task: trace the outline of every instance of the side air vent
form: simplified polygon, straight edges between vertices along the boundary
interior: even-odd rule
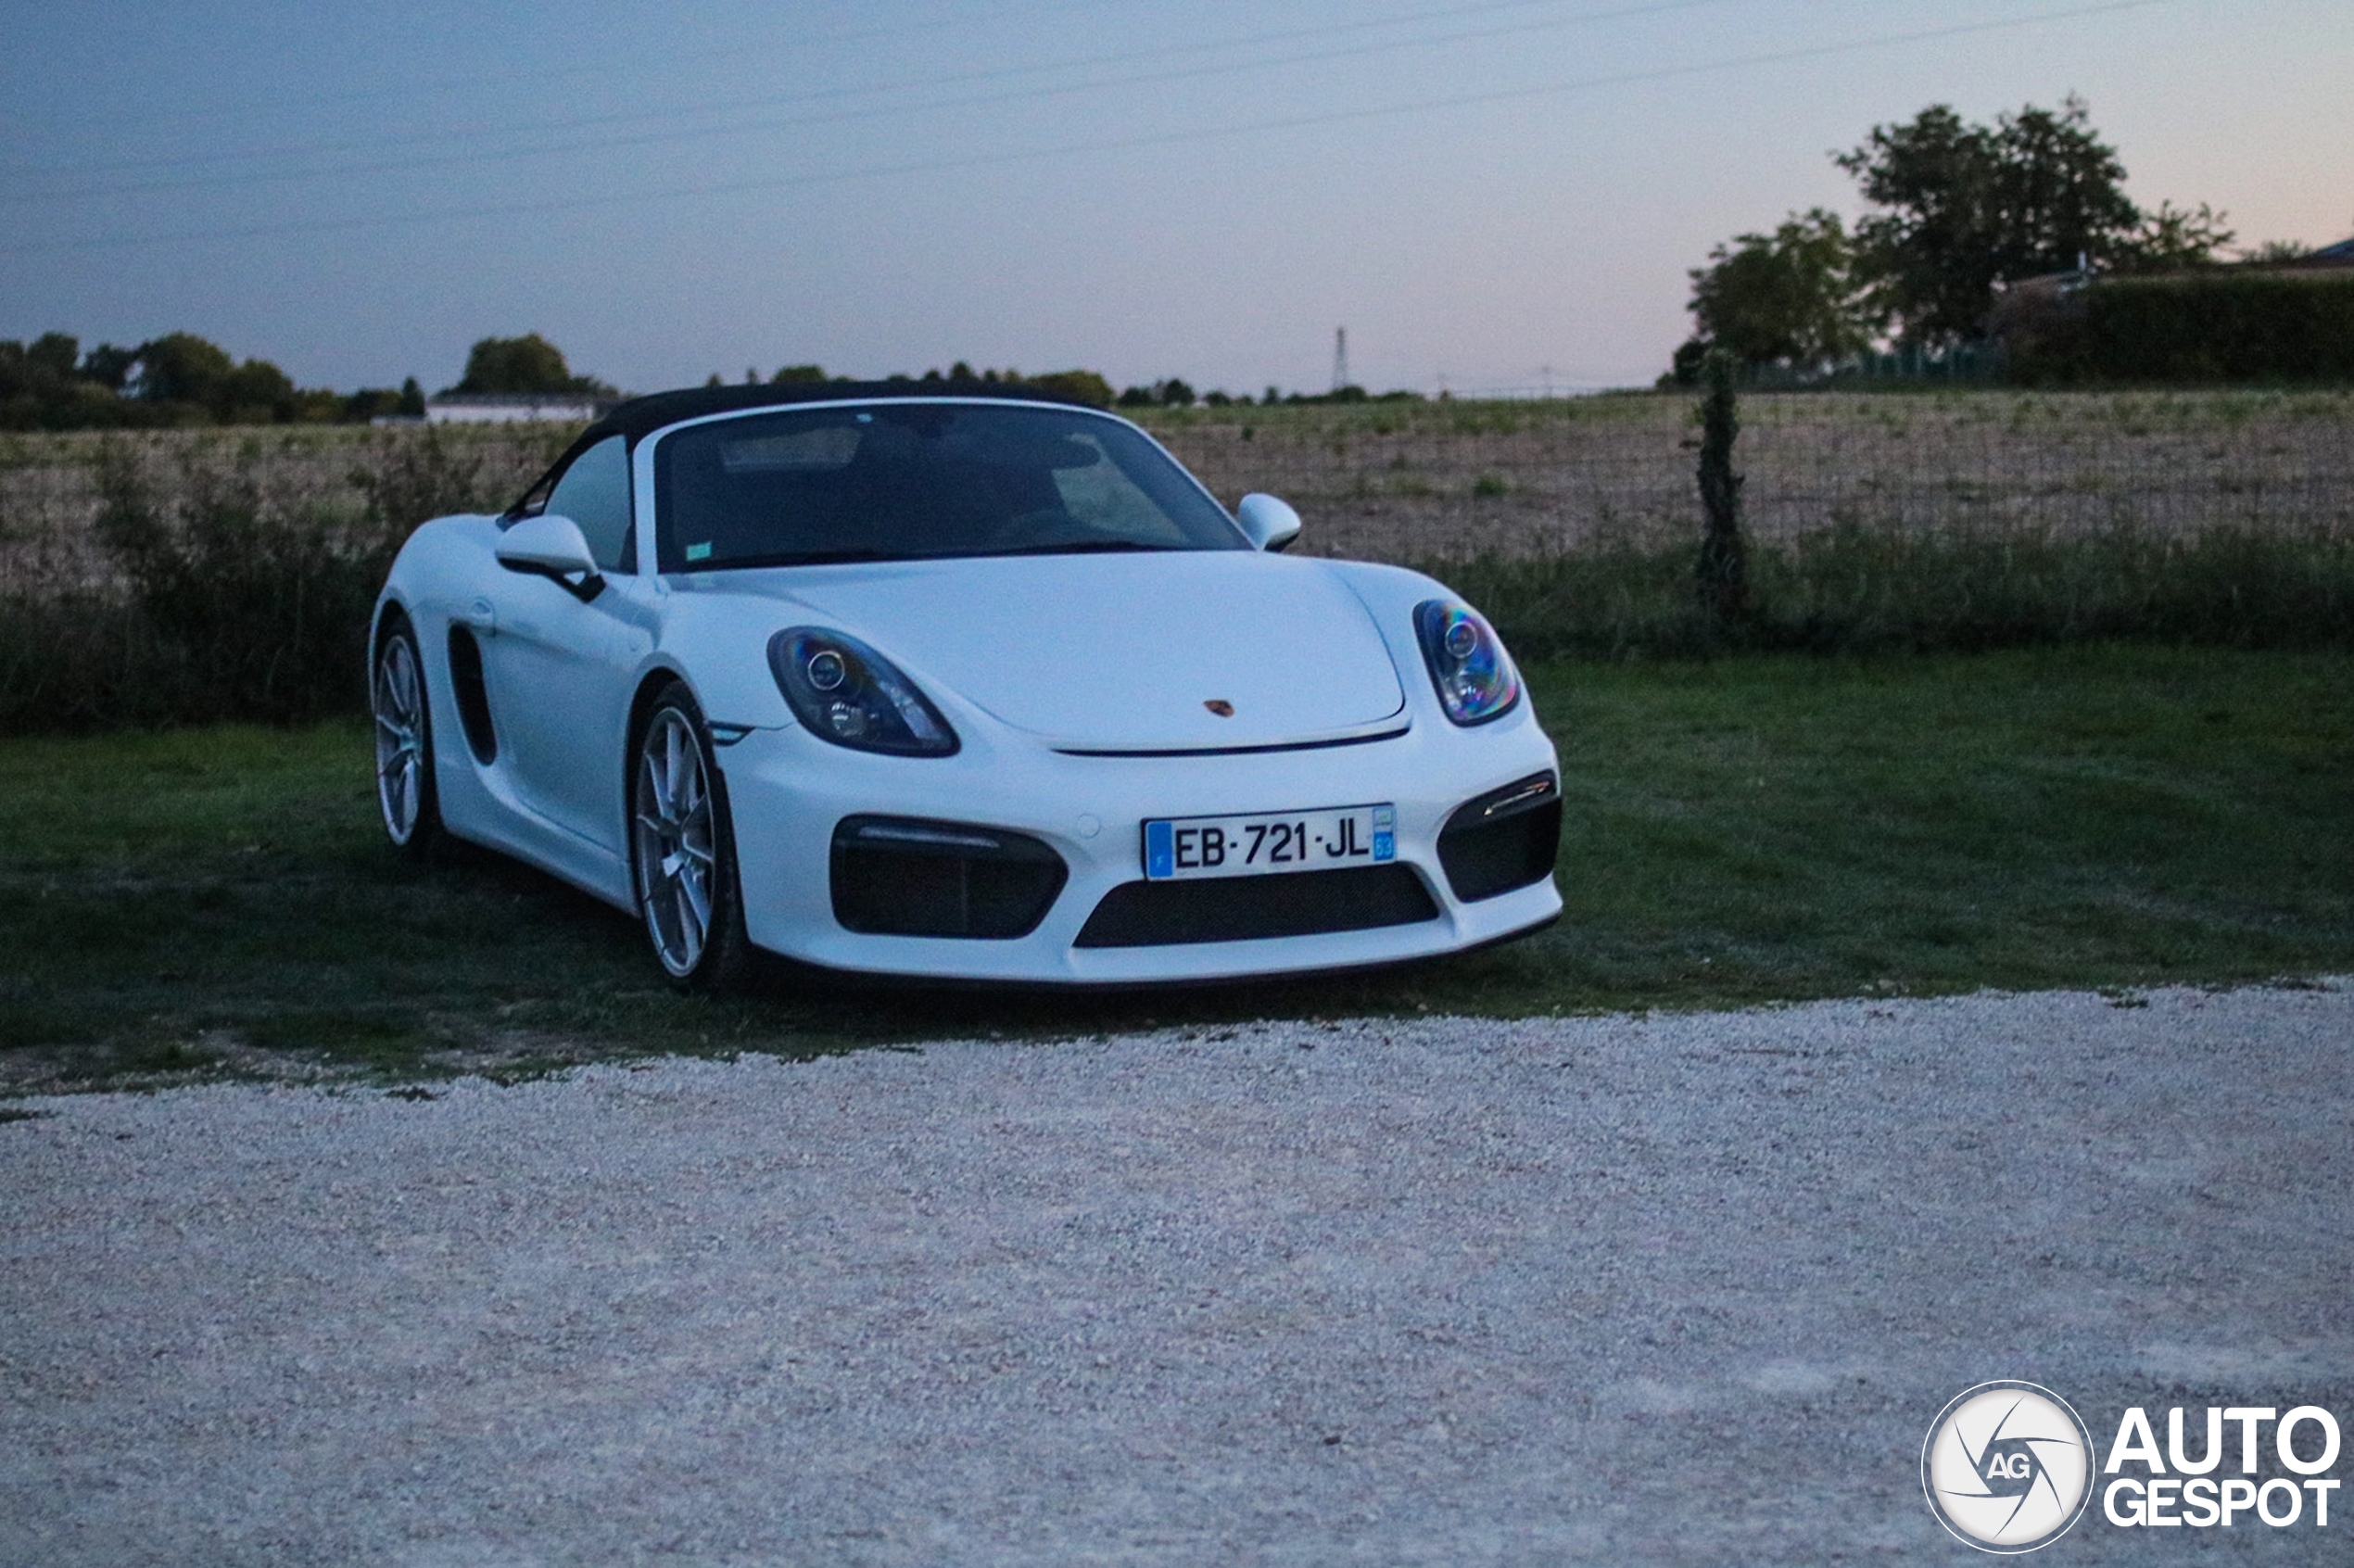
[[[1528,778],[1465,803],[1450,816],[1438,839],[1439,858],[1455,897],[1466,903],[1476,902],[1536,883],[1550,876],[1557,854],[1563,813],[1557,779],[1549,772]]]
[[[487,698],[481,651],[471,629],[454,625],[449,633],[449,659],[453,694],[470,751],[480,765],[488,765],[496,760],[498,744]]]

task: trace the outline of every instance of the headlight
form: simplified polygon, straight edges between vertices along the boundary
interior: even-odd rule
[[[897,754],[940,756],[956,753],[960,743],[948,723],[915,686],[885,658],[855,639],[837,632],[813,627],[793,627],[778,633],[768,643],[768,660],[778,689],[803,725],[820,738],[850,748]]]
[[[1511,710],[1521,695],[1518,677],[1496,633],[1477,613],[1458,601],[1432,600],[1418,605],[1414,613],[1417,635],[1438,695],[1449,719],[1459,726],[1473,726],[1497,718]]]

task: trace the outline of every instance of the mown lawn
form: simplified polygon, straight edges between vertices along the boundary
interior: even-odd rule
[[[1539,937],[1487,953],[1345,980],[1079,997],[854,990],[789,980],[751,999],[677,997],[663,985],[630,920],[523,867],[477,853],[411,867],[380,843],[360,727],[277,731],[238,727],[0,744],[0,1090],[332,1066],[416,1077],[468,1069],[525,1073],[559,1061],[677,1051],[804,1053],[978,1031],[1021,1037],[1257,1018],[1451,1011],[1512,1014],[2008,988],[2214,983],[2354,971],[2354,659],[2342,655],[2081,648],[1964,656],[1550,664],[1529,674],[1564,761],[1563,921]]]

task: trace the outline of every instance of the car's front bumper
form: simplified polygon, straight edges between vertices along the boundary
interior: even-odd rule
[[[1464,950],[1547,924],[1563,906],[1551,879],[1473,903],[1457,900],[1440,866],[1436,841],[1450,813],[1470,799],[1556,765],[1553,747],[1525,707],[1506,720],[1469,731],[1426,722],[1394,739],[1323,749],[1171,757],[1072,756],[1020,740],[968,734],[964,751],[947,759],[912,759],[846,751],[796,727],[754,730],[717,752],[729,799],[749,936],[759,946],[797,960],[845,971],[1015,982],[1114,984],[1290,973],[1384,963]],[[1397,860],[1418,874],[1438,912],[1434,919],[1362,930],[1155,946],[1078,947],[1074,940],[1107,891],[1142,878],[1142,823],[1148,818],[1289,812],[1373,803],[1395,803]],[[981,939],[862,934],[845,929],[835,917],[829,879],[833,833],[842,818],[863,813],[962,823],[1030,835],[1050,845],[1069,865],[1069,880],[1035,930],[1016,939]]]

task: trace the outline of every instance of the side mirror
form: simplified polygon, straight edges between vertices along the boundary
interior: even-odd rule
[[[572,519],[551,513],[519,520],[503,533],[496,549],[497,561],[508,570],[548,576],[586,601],[594,598],[603,586],[600,569],[580,528]]]
[[[1237,520],[1246,534],[1260,550],[1271,552],[1283,550],[1298,537],[1302,524],[1297,512],[1286,502],[1272,495],[1254,493],[1244,496],[1237,508]]]

